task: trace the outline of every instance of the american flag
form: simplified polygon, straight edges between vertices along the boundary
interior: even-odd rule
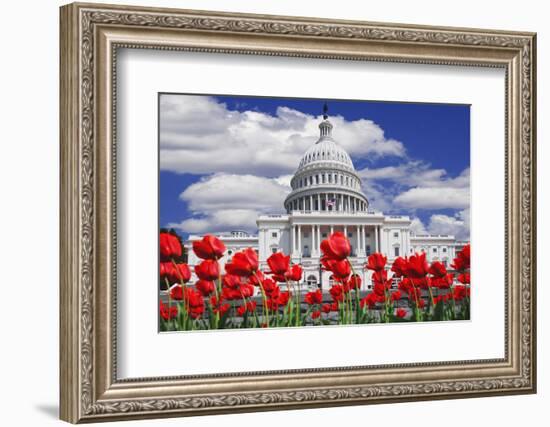
[[[335,206],[336,204],[336,200],[334,199],[329,199],[327,202],[327,206]]]

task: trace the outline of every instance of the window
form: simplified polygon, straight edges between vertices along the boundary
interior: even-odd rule
[[[322,237],[325,238],[327,237],[327,233],[322,233]]]
[[[370,238],[370,233],[365,233],[366,238]]]
[[[277,236],[278,238],[278,233],[276,232],[272,232],[272,237],[276,238]]]
[[[395,238],[399,237],[399,233],[398,232],[394,232],[393,235]]]
[[[271,249],[273,254],[277,253],[277,247],[274,247]]]
[[[442,248],[442,252],[445,253],[447,252],[447,248]]]
[[[350,232],[347,234],[348,238],[352,238],[353,237],[353,233],[351,232]]]
[[[233,251],[232,250],[228,250],[228,254],[229,256],[232,255]]]
[[[437,248],[434,247],[433,249],[433,253],[437,253]]]
[[[372,246],[368,245],[366,247],[366,254],[368,257],[371,253],[371,247]]]
[[[309,233],[305,232],[304,231],[303,236],[304,238],[308,238],[309,237]]]
[[[394,247],[394,255],[395,257],[399,257],[400,256],[399,251],[400,253],[399,248],[399,246],[395,246],[397,247]]]

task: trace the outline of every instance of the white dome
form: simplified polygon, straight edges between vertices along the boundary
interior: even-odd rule
[[[318,142],[307,150],[300,161],[298,169],[299,169],[317,162],[326,162],[328,161],[338,163],[345,167],[353,170],[354,166],[350,157],[346,151],[331,139],[325,138],[321,138]]]
[[[285,208],[288,213],[296,210],[309,211],[330,212],[334,211],[343,212],[366,212],[368,208],[368,201],[361,189],[361,179],[355,170],[353,163],[348,153],[332,139],[332,126],[326,113],[327,107],[325,106],[324,120],[319,124],[320,134],[319,140],[305,152],[291,181],[292,192],[285,198]]]

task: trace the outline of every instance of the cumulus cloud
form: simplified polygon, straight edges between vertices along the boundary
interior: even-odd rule
[[[469,207],[470,201],[470,171],[468,167],[455,177],[449,177],[445,169],[432,169],[429,164],[416,160],[394,166],[390,166],[379,168],[366,168],[358,172],[363,179],[363,187],[379,193],[374,203],[381,203],[385,208],[389,207],[389,210],[410,209],[464,209]]]
[[[419,235],[426,234],[428,233],[424,225],[420,219],[421,218],[415,217],[411,219],[411,230],[414,235]]]
[[[274,178],[267,178],[250,175],[242,175],[219,173],[205,177],[198,182],[190,185],[180,195],[180,199],[186,203],[193,216],[179,223],[170,223],[168,227],[177,228],[184,232],[192,233],[226,231],[230,229],[240,229],[253,232],[256,228],[256,220],[258,215],[264,213],[281,213],[283,209],[283,203],[286,196],[290,191],[289,178],[285,176]]]
[[[453,235],[460,240],[470,240],[470,208],[458,212],[453,216],[438,214],[434,214],[430,216],[427,226],[425,226],[419,218],[413,218],[411,229],[415,235],[426,234],[444,234]]]
[[[401,207],[417,209],[461,209],[469,206],[469,200],[470,196],[468,188],[438,187],[417,187],[398,195],[394,200],[395,204]]]
[[[208,174],[220,172],[274,177],[294,172],[303,153],[318,139],[320,116],[312,116],[284,106],[278,107],[274,116],[262,112],[229,110],[225,104],[207,96],[173,95],[167,94],[160,97],[160,169],[180,173]],[[355,158],[385,156],[404,157],[405,149],[402,143],[385,137],[383,129],[371,120],[363,119],[348,122],[341,116],[332,116],[330,119],[334,126],[334,138]]]

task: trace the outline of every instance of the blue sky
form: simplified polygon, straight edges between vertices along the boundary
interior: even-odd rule
[[[254,218],[258,213],[280,212],[290,179],[306,149],[316,141],[324,102],[328,101],[330,121],[334,124],[333,138],[348,151],[363,182],[363,189],[370,201],[371,208],[390,214],[405,214],[413,218],[414,230],[418,233],[454,234],[461,238],[469,238],[470,109],[468,105],[414,103],[228,96],[198,96],[178,94],[161,94],[159,98],[160,192],[160,226],[177,228],[181,234],[228,231],[234,229],[254,231]]]

